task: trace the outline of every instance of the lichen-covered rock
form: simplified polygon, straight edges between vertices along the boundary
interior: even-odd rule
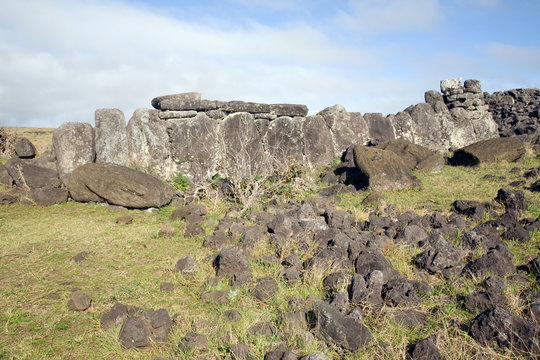
[[[302,127],[304,147],[304,151],[306,158],[306,160],[311,167],[315,167],[330,164],[334,158],[334,148],[328,145],[332,143],[332,134],[322,116],[318,115],[316,116],[308,116],[302,123]]]
[[[95,112],[95,140],[96,162],[105,163],[105,162],[123,165],[127,165],[128,155],[128,146],[125,120],[123,112],[118,109],[97,109]]]
[[[149,173],[156,173],[160,176],[169,178],[175,175],[171,160],[169,145],[169,137],[167,130],[166,123],[159,120],[157,110],[141,109],[137,109],[129,121],[126,129],[127,133],[128,153],[128,162],[129,166],[142,170]]]
[[[218,129],[216,120],[210,118],[203,113],[199,113],[195,118],[185,119],[174,119],[167,122],[170,145],[170,154],[172,161],[174,172],[180,172],[196,183],[206,180],[212,177],[218,164]]]
[[[63,124],[53,132],[53,145],[57,160],[56,159],[57,169],[60,177],[66,185],[69,176],[76,168],[85,164],[94,162],[95,158],[95,143],[94,130],[91,125],[87,123],[72,122],[68,122]]]
[[[56,171],[46,168],[36,166],[28,163],[24,160],[16,158],[13,158],[6,163],[4,167],[17,186],[23,189],[28,190],[49,187],[53,187],[57,188],[61,186],[61,182]]]
[[[304,157],[304,145],[302,141],[302,135],[301,118],[280,117],[275,120],[271,121],[264,139],[265,146],[269,159],[270,165],[274,168],[280,168],[294,162],[303,163]]]
[[[316,323],[315,332],[316,335],[324,340],[329,341],[350,351],[355,351],[364,346],[371,340],[371,333],[365,326],[342,314],[332,306],[325,302],[316,302],[313,310]]]
[[[36,149],[34,145],[27,138],[23,137],[17,139],[14,146],[15,154],[20,158],[34,158],[36,155]]]

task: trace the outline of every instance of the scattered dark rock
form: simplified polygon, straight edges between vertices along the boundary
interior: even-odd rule
[[[253,335],[262,336],[272,336],[276,334],[277,332],[276,328],[273,323],[269,322],[263,321],[262,322],[258,322],[251,326],[248,330],[249,333]]]
[[[160,230],[159,228],[158,236],[163,237],[168,237],[173,236],[177,233],[177,229],[170,223],[166,223],[161,225],[160,226]]]
[[[119,217],[116,219],[116,223],[120,225],[124,225],[131,224],[133,221],[133,217],[129,215],[126,215]]]
[[[330,360],[325,354],[318,352],[313,352],[301,358],[300,360]]]
[[[27,138],[23,137],[17,139],[14,145],[15,154],[20,158],[34,158],[36,155],[36,149],[34,145]]]
[[[214,267],[215,267],[217,276],[231,276],[234,274],[239,274],[247,271],[250,269],[250,265],[245,256],[243,250],[238,250],[231,248],[223,248],[219,253],[214,261]]]
[[[178,260],[175,266],[175,270],[176,272],[180,272],[184,277],[188,278],[192,278],[194,275],[199,269],[199,267],[192,255],[188,255]]]
[[[256,285],[250,289],[250,293],[256,298],[261,301],[265,301],[269,299],[276,293],[278,286],[277,281],[273,278],[267,277],[257,279]]]
[[[128,314],[128,309],[126,305],[117,302],[112,306],[110,310],[102,315],[100,321],[101,327],[103,330],[107,330],[112,327],[120,324],[127,318]]]
[[[84,251],[82,252],[81,252],[72,257],[71,260],[78,263],[81,262],[85,261],[90,254],[89,252]]]
[[[82,291],[78,290],[71,293],[70,298],[67,304],[68,309],[76,311],[84,311],[88,309],[91,305],[92,300],[91,296]]]
[[[493,307],[484,311],[471,321],[470,330],[472,337],[480,343],[484,345],[489,345],[494,343],[499,347],[509,349],[523,356],[534,358],[540,355],[540,326],[522,319],[499,307]]]
[[[225,317],[231,321],[237,321],[241,320],[242,316],[240,312],[239,311],[235,309],[231,309],[224,312]]]
[[[368,343],[371,338],[371,334],[367,328],[363,325],[358,323],[342,314],[332,306],[324,302],[318,302],[314,304],[315,327],[315,334],[324,340],[329,341],[350,351],[355,351]]]
[[[417,360],[442,360],[443,358],[439,350],[435,344],[429,337],[425,339],[421,340],[417,343],[412,348],[408,355],[410,359]]]
[[[224,290],[212,290],[205,292],[201,297],[202,300],[211,301],[223,304],[225,304],[229,302],[228,291]]]
[[[495,249],[493,249],[475,261],[466,265],[463,271],[465,273],[469,273],[476,277],[479,277],[487,275],[497,275],[503,277],[516,271],[515,268],[510,258],[500,251]]]
[[[185,351],[190,351],[194,352],[201,351],[206,351],[209,349],[208,340],[205,335],[193,332],[188,332],[185,336],[181,341],[179,345],[180,350]]]
[[[249,360],[251,359],[249,347],[247,345],[243,344],[234,344],[230,345],[229,350],[232,360]]]
[[[56,204],[64,203],[67,201],[69,193],[68,193],[67,189],[48,186],[46,187],[33,189],[29,191],[28,195],[36,204],[40,206],[50,206]]]

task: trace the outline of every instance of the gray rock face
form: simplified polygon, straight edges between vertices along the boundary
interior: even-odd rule
[[[141,208],[160,207],[167,204],[171,201],[173,194],[173,189],[167,184],[158,178],[123,166],[112,164],[104,164],[90,163],[77,168],[70,177],[68,185],[68,189],[73,200],[85,202],[92,201],[107,202],[111,204],[132,208]]]
[[[376,190],[399,189],[418,187],[421,185],[419,180],[413,175],[405,163],[396,154],[391,151],[363,146],[354,146],[354,158],[356,166],[360,173],[354,184],[358,188],[363,188],[367,187]]]
[[[177,94],[157,97],[152,100],[151,103],[154,108],[160,110],[192,110],[190,109],[184,109],[187,105],[201,100],[201,94],[197,92],[191,92],[187,93]]]
[[[221,155],[219,161],[220,168],[223,168],[223,173],[228,177],[239,180],[245,177],[251,177],[266,173],[268,165],[266,156],[264,152],[262,141],[252,115],[245,112],[230,114],[221,122],[219,133]]]
[[[249,270],[250,266],[242,250],[236,250],[232,248],[223,248],[218,255],[214,261],[214,266],[216,269],[216,274],[219,276],[231,276],[234,274],[238,274],[243,273]]]
[[[82,291],[78,290],[71,293],[67,306],[70,310],[79,311],[83,311],[89,308],[91,304],[92,299],[91,296]]]
[[[496,344],[498,347],[510,349],[520,355],[532,358],[536,358],[540,353],[540,327],[536,324],[526,321],[499,307],[492,307],[479,315],[471,321],[470,330],[472,337],[477,341],[484,345]]]
[[[57,169],[61,179],[67,184],[67,179],[72,172],[78,167],[85,164],[94,162],[95,158],[95,148],[94,131],[91,125],[87,123],[69,122],[63,124],[53,132],[53,145],[57,160]]]
[[[95,140],[96,162],[101,163],[107,162],[126,166],[128,158],[128,148],[126,126],[123,112],[117,109],[99,109],[95,111]]]
[[[314,312],[316,320],[315,334],[324,340],[329,341],[350,351],[355,351],[368,343],[371,339],[371,334],[365,326],[342,314],[332,306],[325,302],[318,302],[314,304]]]
[[[344,153],[346,149],[352,145],[359,144],[365,144],[369,136],[368,132],[369,132],[368,126],[363,116],[357,112],[349,112],[341,105],[335,105],[325,109],[318,113],[318,115],[322,116],[330,130],[331,134],[334,156],[339,157]]]
[[[315,116],[308,116],[302,123],[302,128],[304,147],[304,151],[307,163],[312,167],[316,167],[329,164],[333,161],[335,152],[333,147],[329,146],[332,142],[332,136],[331,132],[322,116],[319,115]]]
[[[170,157],[169,140],[166,124],[159,120],[157,111],[145,109],[136,109],[126,128],[128,143],[128,165],[149,173],[155,172],[160,176],[168,178],[174,176]]]
[[[390,119],[390,118],[384,116],[380,113],[367,113],[363,115],[367,125],[369,132],[369,137],[372,142],[378,143],[390,140],[395,139],[395,134],[394,127]]]
[[[195,118],[187,119],[174,119],[167,122],[170,145],[170,154],[172,161],[173,173],[180,172],[187,176],[191,181],[198,182],[211,178],[218,163],[218,130],[216,120],[210,118],[203,113],[199,113]]]
[[[280,117],[275,120],[270,122],[266,135],[264,139],[265,145],[269,158],[270,165],[275,168],[280,168],[292,161],[296,161],[302,163],[304,156],[303,152],[304,146],[302,139],[301,123],[299,118]]]
[[[36,150],[34,145],[27,138],[23,137],[17,139],[14,146],[15,154],[20,158],[34,158],[36,154]]]

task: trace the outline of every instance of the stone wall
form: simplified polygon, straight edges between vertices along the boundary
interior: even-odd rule
[[[126,126],[123,113],[116,109],[97,109],[95,130],[86,124],[83,132],[76,131],[76,123],[63,124],[57,131],[54,146],[60,150],[56,152],[58,165],[66,176],[77,165],[87,162],[109,162],[126,165],[169,178],[182,171],[193,182],[203,181],[218,173],[226,177],[242,177],[268,173],[295,162],[311,167],[329,164],[335,158],[340,157],[349,146],[359,144],[373,144],[396,138],[402,138],[437,151],[454,150],[478,141],[499,136],[498,128],[485,101],[479,80],[467,80],[463,85],[460,78],[441,81],[441,92],[429,91],[425,93],[425,102],[411,106],[399,113],[386,116],[376,113],[349,112],[341,105],[331,106],[310,117],[306,105],[288,104],[265,104],[237,101],[228,102],[201,99],[201,93],[188,93],[156,97],[152,102],[153,109],[137,109]],[[68,150],[70,142],[90,147],[84,151],[85,159],[74,159],[70,154],[78,152]],[[70,133],[77,134],[76,138],[70,139]],[[71,133],[65,129],[74,127]]]

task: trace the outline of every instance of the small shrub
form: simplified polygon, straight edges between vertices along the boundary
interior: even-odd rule
[[[170,182],[176,189],[181,191],[185,191],[188,189],[189,185],[189,181],[187,177],[183,174],[180,172],[178,172],[175,177],[172,178]]]

